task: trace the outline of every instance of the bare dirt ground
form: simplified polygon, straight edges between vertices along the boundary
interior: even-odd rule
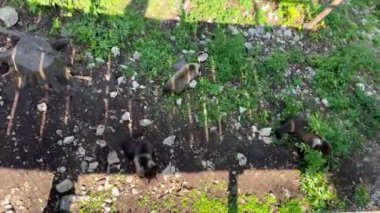
[[[79,90],[70,96],[50,92],[46,93],[35,87],[28,87],[21,90],[10,136],[6,135],[15,95],[7,86],[9,82],[0,79],[0,201],[2,205],[0,209],[5,211],[10,206],[16,212],[56,212],[61,198],[67,194],[75,193],[79,199],[94,189],[98,190],[118,188],[119,196],[115,193],[112,201],[120,212],[147,212],[137,201],[146,195],[152,195],[157,199],[178,194],[189,189],[222,183],[226,185],[214,194],[225,193],[230,189],[227,185],[236,185],[238,194],[256,194],[260,199],[270,192],[280,200],[290,197],[303,197],[299,190],[299,173],[297,169],[297,160],[293,156],[291,148],[272,144],[268,145],[256,139],[249,141],[246,136],[252,133],[249,127],[242,127],[238,130],[231,128],[232,123],[223,123],[215,132],[197,126],[194,121],[194,112],[189,112],[189,120],[173,117],[173,113],[163,109],[159,102],[162,98],[160,85],[156,82],[138,82],[146,87],[132,88],[132,78],[127,78],[122,82],[117,81],[122,75],[115,62],[105,62],[93,69],[87,69],[85,61],[74,59],[73,74],[92,77],[91,82],[81,82]],[[361,178],[369,184],[373,195],[378,197],[379,191],[380,157],[378,153],[379,141],[370,144],[371,150],[365,156],[358,154],[343,160],[340,168],[332,173],[332,179],[341,195],[351,194],[353,187]],[[146,138],[153,142],[162,174],[158,178],[149,183],[134,176],[132,166],[125,158],[120,149],[122,143],[128,142],[130,131],[143,131]],[[76,183],[73,189],[63,194],[56,193],[55,185],[65,179],[70,179]],[[107,156],[111,151],[116,151],[120,164],[108,167]],[[247,158],[247,166],[237,167],[235,157],[236,153],[243,153]],[[25,13],[20,13],[23,26],[17,26],[21,29],[33,20]],[[65,57],[68,62],[74,48],[77,52],[84,51],[77,47],[70,47],[65,50]],[[131,113],[131,121],[129,125],[119,120],[126,111]],[[175,143],[171,146],[163,145],[164,138],[175,135]],[[46,13],[39,26],[43,32],[50,20]],[[37,105],[46,102],[47,108],[46,114],[37,110]],[[101,136],[95,134],[99,125],[106,125],[106,130]],[[144,119],[149,119],[153,123],[143,128],[139,122]],[[0,35],[0,45],[5,46],[7,37]],[[75,139],[65,144],[64,139],[71,136]],[[110,92],[118,92],[115,98],[110,97]],[[99,140],[105,140],[106,146],[100,145]],[[223,133],[224,137],[221,141],[218,133]],[[88,167],[98,163],[94,170]],[[240,141],[236,136],[243,136]],[[105,76],[110,75],[110,80]]]

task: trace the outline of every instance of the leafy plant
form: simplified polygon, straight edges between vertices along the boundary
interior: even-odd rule
[[[367,206],[370,201],[370,198],[367,186],[364,184],[362,183],[358,185],[355,188],[354,196],[355,202],[358,206],[363,207],[363,208]]]

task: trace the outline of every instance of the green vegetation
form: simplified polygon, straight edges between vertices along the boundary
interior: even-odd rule
[[[104,210],[104,204],[106,203],[107,199],[110,200],[112,199],[112,195],[111,190],[104,190],[106,191],[101,191],[95,192],[89,195],[89,198],[80,202],[79,205],[79,211],[80,213],[93,212],[103,212]],[[113,203],[109,204],[110,210],[110,212],[115,212],[115,210],[113,204],[111,204]]]
[[[361,207],[365,207],[369,204],[370,200],[369,192],[368,191],[368,187],[364,184],[363,183],[361,184],[356,186],[354,194],[355,204]]]
[[[339,201],[326,176],[327,167],[336,164],[335,157],[345,157],[362,146],[366,140],[371,139],[380,128],[380,113],[378,93],[380,82],[380,64],[379,59],[380,0],[353,0],[336,8],[319,26],[317,31],[308,33],[298,32],[304,39],[299,47],[294,47],[286,40],[286,48],[276,49],[270,45],[276,40],[272,38],[266,43],[252,41],[252,48],[245,48],[248,36],[240,31],[247,31],[244,25],[264,25],[264,34],[268,33],[276,37],[269,26],[278,25],[301,29],[304,23],[310,20],[323,9],[323,5],[315,5],[311,1],[293,2],[284,0],[254,3],[250,0],[192,0],[190,7],[172,15],[171,7],[180,8],[179,1],[173,1],[166,5],[157,0],[144,1],[94,0],[71,1],[67,0],[12,0],[11,3],[23,6],[35,13],[59,7],[64,10],[64,16],[51,17],[53,21],[48,31],[53,35],[59,35],[62,31],[73,38],[75,43],[82,46],[81,57],[86,52],[90,52],[96,57],[106,58],[110,56],[112,47],[120,47],[123,53],[121,60],[127,64],[124,74],[137,73],[136,79],[141,82],[152,80],[157,87],[176,71],[171,67],[183,57],[188,62],[197,62],[197,51],[207,50],[210,57],[202,69],[202,75],[197,78],[197,87],[186,91],[186,95],[168,95],[159,100],[164,109],[171,109],[179,119],[187,119],[187,114],[189,109],[196,113],[199,125],[208,126],[215,125],[219,121],[234,118],[243,124],[265,126],[274,126],[283,118],[306,112],[311,114],[309,120],[312,131],[331,142],[334,154],[327,159],[322,158],[321,154],[302,146],[306,154],[301,166],[302,175],[301,190],[305,195],[305,203],[317,211],[325,211],[329,208],[339,208]],[[143,206],[150,206],[150,210],[167,209],[174,211],[181,208],[195,211],[216,212],[224,212],[228,210],[227,198],[216,198],[205,192],[195,191],[196,197],[182,197],[174,202],[172,197],[165,198],[162,202],[153,203],[147,198],[142,198],[139,203]],[[253,210],[265,212],[275,209],[274,201],[269,198],[263,201],[251,196],[239,196],[238,210],[243,212]],[[101,193],[93,195],[91,199],[82,203],[83,212],[92,212],[100,210],[106,195]],[[289,200],[278,206],[278,212],[302,212],[303,203],[297,200]],[[354,195],[357,205],[365,207],[369,200],[368,191],[366,185],[359,185],[356,189]],[[159,17],[168,17],[172,19],[178,15],[180,19],[177,24],[160,22]],[[231,33],[226,24],[238,24],[240,33]],[[128,61],[135,51],[142,55],[136,64]],[[306,68],[312,69],[316,73],[310,77],[305,76]],[[174,104],[178,98],[182,98],[184,104],[180,106]],[[318,50],[312,49],[315,41],[321,42]],[[212,26],[205,26],[208,21],[215,22]]]

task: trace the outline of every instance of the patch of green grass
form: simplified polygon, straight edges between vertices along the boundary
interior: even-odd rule
[[[321,153],[308,147],[304,144],[301,144],[301,149],[303,149],[305,153],[304,161],[302,162],[301,167],[303,171],[301,176],[300,189],[305,195],[307,201],[311,207],[315,210],[323,211],[329,206],[333,206],[337,201],[337,197],[335,192],[333,191],[328,182],[323,171],[325,169],[326,159],[323,158]]]
[[[205,213],[214,212],[227,212],[227,205],[218,199],[216,198],[210,197],[203,193],[201,193],[194,201],[192,208],[193,212]]]
[[[272,212],[275,208],[274,207],[276,203],[276,198],[273,198],[275,197],[269,195],[265,197],[266,198],[262,201],[258,201],[260,200],[255,196],[241,195],[240,197],[239,195],[238,208],[238,212],[251,212],[264,213],[268,213]]]
[[[245,0],[234,1],[222,0],[195,0],[191,2],[192,8],[187,15],[186,21],[190,22],[205,21],[211,20],[214,22],[223,24],[227,23],[232,24],[253,24],[254,22],[252,14],[253,6],[253,2]]]
[[[365,184],[361,183],[355,187],[354,198],[356,205],[357,205],[364,208],[365,207],[369,204],[370,200],[370,196],[368,191],[368,187]]]
[[[90,0],[82,0],[78,1],[66,0],[27,0],[27,2],[32,11],[36,11],[44,7],[59,7],[69,11],[80,11],[86,13],[93,13],[111,15],[118,15],[123,14],[125,8],[131,1],[119,0],[96,0],[98,1]]]
[[[112,198],[112,194],[110,190],[105,190],[107,191],[100,191],[92,193],[89,195],[89,199],[81,201],[79,204],[79,211],[80,213],[93,212],[103,212],[104,210],[104,203],[106,203],[106,199],[110,199]],[[113,204],[110,204],[111,211],[109,212],[115,212],[115,210]]]
[[[230,81],[239,77],[243,71],[242,69],[246,61],[244,50],[244,40],[241,34],[235,35],[229,35],[225,33],[221,29],[217,29],[215,33],[215,39],[211,41],[210,46],[210,50],[211,60],[214,60],[216,65],[216,74],[218,78],[221,82],[226,82]]]
[[[139,75],[140,74],[147,76],[146,77],[155,78],[164,76],[168,76],[174,73],[171,68],[175,61],[174,55],[172,51],[172,46],[168,43],[162,41],[166,39],[167,36],[158,31],[151,31],[148,35],[142,36],[138,39],[132,44],[132,49],[140,53],[141,57],[140,62],[138,67],[140,71]]]
[[[302,208],[302,204],[299,200],[295,199],[291,199],[286,201],[281,204],[278,210],[279,213],[301,213],[303,212]]]
[[[124,16],[82,15],[75,21],[70,22],[65,28],[65,33],[73,37],[75,42],[83,45],[88,48],[88,50],[98,57],[105,57],[109,54],[112,47],[116,46],[120,48],[125,48],[125,39],[134,35],[135,35],[144,29],[144,21],[139,14],[133,11],[127,11],[127,14]]]

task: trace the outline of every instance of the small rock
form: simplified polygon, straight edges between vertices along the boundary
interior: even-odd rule
[[[83,173],[87,170],[88,166],[88,163],[86,161],[82,161],[80,165],[82,173]]]
[[[118,57],[120,54],[120,48],[116,46],[115,46],[111,48],[111,51],[114,56],[114,57]]]
[[[141,54],[139,52],[135,51],[133,55],[133,59],[135,60],[139,60],[141,58]]]
[[[59,129],[57,131],[56,129],[56,134],[61,137],[63,137],[63,131]]]
[[[111,211],[111,208],[107,206],[105,207],[104,208],[104,212],[107,213]]]
[[[57,170],[57,172],[62,173],[64,173],[66,170],[66,168],[62,166],[63,167],[59,167]]]
[[[139,193],[137,189],[133,188],[132,190],[132,194],[135,195]]]
[[[14,26],[17,22],[19,18],[18,19],[18,14],[14,8],[12,7],[7,6],[0,9],[0,18],[5,24],[7,28]]]
[[[271,144],[272,142],[272,138],[268,137],[262,137],[263,142],[266,144]]]
[[[239,111],[241,115],[242,114],[245,112],[246,112],[247,109],[243,107],[239,107]]]
[[[140,85],[139,84],[137,81],[133,81],[132,84],[132,89],[135,90],[138,88],[139,88]]]
[[[239,31],[236,26],[228,26],[229,29],[233,35],[235,35],[239,33]]]
[[[140,126],[146,127],[147,126],[151,125],[153,122],[151,120],[147,119],[144,119],[140,121]]]
[[[251,129],[253,133],[259,132],[258,131],[258,130],[256,126],[252,126]]]
[[[96,130],[96,135],[98,136],[102,136],[103,135],[105,130],[105,126],[103,125],[99,125]]]
[[[133,176],[130,175],[126,177],[126,182],[128,183],[132,183],[133,181]]]
[[[191,88],[195,88],[197,84],[197,81],[196,80],[192,80],[189,84],[190,89]]]
[[[241,153],[237,153],[236,158],[239,162],[239,166],[245,166],[247,163],[247,159],[245,155]]]
[[[109,165],[117,163],[121,162],[120,161],[116,152],[117,151],[111,151],[107,156],[107,161]]]
[[[264,136],[268,137],[269,136],[270,136],[272,128],[268,127],[267,128],[263,128],[259,130],[259,135],[263,137]]]
[[[244,45],[245,48],[249,50],[253,48],[253,46],[251,42],[245,42]]]
[[[37,105],[37,107],[38,111],[42,112],[46,112],[47,110],[47,106],[45,102],[43,102]]]
[[[176,104],[180,106],[182,103],[182,99],[180,98],[176,100]]]
[[[74,125],[73,131],[74,133],[78,133],[80,129],[78,125]]]
[[[92,172],[96,170],[96,169],[99,164],[96,160],[95,162],[89,163],[88,170],[88,172]]]
[[[208,169],[214,169],[214,165],[213,162],[209,161],[210,160],[204,161],[204,159],[201,163],[203,167],[203,168]]]
[[[172,135],[164,139],[163,144],[168,145],[166,146],[170,146],[174,145],[176,137],[175,135]]]
[[[235,129],[238,130],[241,128],[241,124],[238,122],[234,124]]]
[[[9,204],[4,205],[4,209],[7,210],[12,210],[13,208],[12,204],[8,203]]]
[[[117,197],[121,194],[120,193],[117,187],[113,187],[112,191],[112,195],[115,197]]]
[[[325,98],[324,98],[321,100],[324,106],[329,107],[329,103],[327,99]]]
[[[102,58],[95,58],[95,61],[99,63],[103,63],[106,61]]]
[[[56,189],[59,193],[63,193],[69,191],[73,186],[73,182],[71,180],[67,179],[64,180],[58,184],[56,185]]]
[[[356,87],[363,91],[365,90],[365,85],[362,83],[356,83],[356,85],[355,83]]]
[[[77,151],[77,154],[80,156],[85,156],[86,151],[83,147],[79,147]]]
[[[130,122],[131,120],[130,113],[128,112],[126,112],[122,115],[121,120],[124,121]]]
[[[70,208],[71,204],[75,201],[75,195],[74,195],[70,194],[72,195],[67,195],[62,197],[60,201],[60,211],[65,212],[70,212]]]
[[[199,53],[198,56],[198,61],[201,63],[205,62],[208,58],[208,53],[203,51],[204,52]]]
[[[210,126],[210,132],[212,133],[217,131],[217,127],[216,126],[212,126],[211,128]]]
[[[117,95],[118,94],[117,91],[112,91],[114,92],[110,92],[110,96],[111,98],[115,98]]]
[[[284,32],[283,33],[285,37],[292,37],[292,33],[291,29],[284,29]]]
[[[102,148],[106,146],[107,144],[105,140],[97,140],[96,143],[97,144]]]
[[[118,85],[120,85],[125,82],[125,78],[126,77],[122,76],[117,79]]]
[[[75,136],[68,136],[63,139],[63,144],[67,145],[73,142],[75,138],[73,137]]]
[[[162,170],[162,174],[174,174],[176,171],[175,165],[174,167],[171,163],[171,162],[167,165],[169,166],[164,167],[166,168]]]

